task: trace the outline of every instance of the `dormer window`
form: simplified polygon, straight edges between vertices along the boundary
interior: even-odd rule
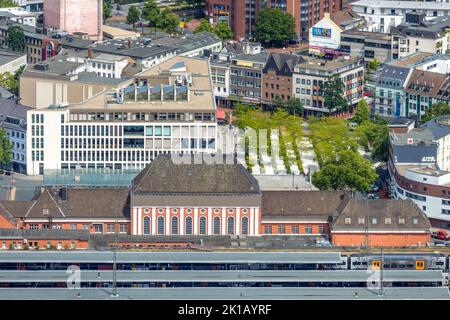
[[[375,225],[378,223],[377,218],[372,218],[372,224]]]
[[[43,209],[42,212],[43,215],[49,215],[49,209]]]
[[[345,218],[345,224],[351,224],[351,218]]]
[[[416,224],[414,225],[418,224],[418,218],[413,218],[412,222],[413,220],[413,224]]]
[[[358,223],[360,224],[364,224],[365,223],[365,219],[363,218],[358,218]]]
[[[391,218],[385,218],[385,224],[391,224]]]
[[[399,218],[399,224],[405,224],[405,218]]]

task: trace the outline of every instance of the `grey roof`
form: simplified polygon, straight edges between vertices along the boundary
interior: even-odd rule
[[[86,39],[82,39],[77,37],[71,36],[64,36],[66,37],[56,39],[54,40],[59,42],[63,48],[69,48],[77,50],[82,50],[87,49],[92,46],[95,42],[96,41]]]
[[[391,27],[391,34],[395,34],[408,35],[419,37],[434,39],[440,38],[444,35],[445,29],[450,27],[450,17],[446,16],[440,16],[428,21],[424,21],[423,23],[419,24],[404,22],[395,27]]]
[[[20,58],[20,57],[25,56],[27,55],[25,54],[21,54],[14,52],[6,50],[0,50],[0,65],[3,65],[10,62]]]
[[[139,40],[127,40],[116,39],[112,40],[106,40],[102,42],[96,44],[91,47],[93,51],[115,54],[116,55],[128,56],[137,59],[145,59],[159,56],[159,55],[171,52],[175,52],[176,48],[150,43],[145,45]]]
[[[420,126],[421,128],[428,129],[432,134],[435,140],[437,140],[441,138],[450,134],[450,115],[445,115],[431,120],[425,123]]]
[[[190,35],[188,35],[181,37],[177,36],[169,37],[158,37],[152,39],[152,43],[155,44],[173,48],[177,48],[177,53],[180,54],[197,49],[217,43],[222,43],[221,39],[213,33],[207,32],[201,32]]]
[[[20,229],[0,229],[0,240],[13,239],[21,239],[36,240],[40,239],[49,240],[83,240],[88,241],[90,236],[89,230],[62,230],[54,229],[42,230]]]
[[[388,65],[384,65],[379,75],[377,83],[380,86],[394,88],[402,91],[403,86],[404,86],[410,72],[410,68],[399,67]]]
[[[270,55],[270,53],[268,52],[260,52],[262,53],[254,54],[240,54],[235,56],[232,60],[239,60],[250,61],[254,62],[261,63],[265,64],[267,61]]]
[[[231,270],[198,270],[160,271],[136,270],[132,271],[124,270],[117,270],[117,282],[132,282],[136,283],[143,282],[219,282],[223,283],[230,282],[310,282],[366,282],[371,274],[364,270],[344,270],[322,271],[298,270],[260,270],[256,271],[244,270],[235,271]],[[67,274],[66,270],[54,270],[50,271],[46,270],[39,271],[21,270],[0,270],[0,283],[46,282],[47,283],[64,282],[67,278]],[[443,273],[439,270],[384,270],[383,275],[383,280],[387,282],[443,282]],[[109,270],[83,270],[81,280],[83,282],[101,283],[113,281],[113,272]]]
[[[341,263],[341,257],[339,253],[335,252],[265,252],[261,251],[255,252],[180,252],[173,251],[165,252],[143,252],[119,251],[117,254],[117,261],[124,263],[138,263],[151,261],[153,263]],[[66,263],[79,262],[77,263],[99,262],[112,263],[113,259],[113,251],[73,251],[69,252],[63,251],[59,252],[45,251],[0,251],[0,261],[5,262],[57,262]]]
[[[12,23],[10,22],[6,23],[6,21],[1,21],[0,24],[0,30],[2,30],[7,31],[10,27],[17,26],[21,27],[23,29],[25,36],[36,39],[42,40],[46,38],[48,38],[48,36],[42,33],[38,33],[38,28],[29,25],[18,23]]]
[[[170,155],[161,155],[154,160],[142,171],[133,179],[132,188],[133,195],[140,194],[229,194],[249,194],[256,195],[260,193],[258,182],[242,165],[237,163],[227,164],[224,159],[223,164],[209,164],[201,160],[201,164],[196,164],[195,156],[188,155],[183,157],[183,163],[175,163],[175,158]]]
[[[424,163],[423,158],[427,159],[431,157],[435,159],[437,154],[437,145],[424,145],[426,146],[418,145],[392,145],[393,155],[393,159],[394,163],[402,163],[409,164]]]
[[[350,300],[393,299],[450,299],[448,288],[423,287],[419,288],[385,288],[381,297],[378,290],[369,288],[243,288],[197,288],[120,288],[118,297],[114,298],[110,289],[97,289],[91,288],[87,289],[51,288],[0,288],[0,300],[34,300],[38,299],[57,300],[120,300],[125,299],[186,300],[186,298],[197,300],[300,300],[337,300],[346,299]]]
[[[16,101],[11,99],[0,98],[0,115],[10,116],[16,118],[25,120],[27,111],[34,109],[34,108],[23,105],[19,103],[16,103]]]
[[[294,70],[294,66],[299,63],[305,61],[303,57],[295,54],[285,53],[280,53],[274,52],[276,53],[271,53],[264,69],[264,73],[271,69],[274,69],[276,73],[282,75],[291,76]]]
[[[0,86],[0,96],[1,98],[10,99],[14,97],[15,95],[11,92],[2,86]]]
[[[408,139],[412,138],[414,145],[420,144],[421,145],[429,145],[433,143],[434,137],[431,131],[424,128],[419,127],[411,130],[405,133],[393,133],[395,132],[390,133],[390,140],[393,145],[408,145]]]
[[[403,126],[408,126],[413,123],[415,122],[415,120],[403,117],[394,117],[388,120],[389,122],[388,126],[390,127]]]

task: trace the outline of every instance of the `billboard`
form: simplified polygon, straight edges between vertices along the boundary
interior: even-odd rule
[[[312,35],[315,36],[327,37],[330,38],[331,36],[331,29],[325,28],[313,27],[312,30]]]

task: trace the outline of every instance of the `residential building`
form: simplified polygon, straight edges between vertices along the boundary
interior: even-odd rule
[[[230,71],[230,99],[259,104],[261,102],[262,88],[263,71],[269,57],[269,53],[262,52],[258,54],[240,54],[231,58]]]
[[[405,87],[406,96],[405,105],[405,115],[408,116],[414,115],[419,119],[425,114],[426,110],[439,100],[438,95],[440,90],[448,78],[447,76],[443,74],[420,70],[413,70],[411,74],[410,78]]]
[[[341,53],[339,50],[341,38],[341,34],[343,29],[331,19],[329,13],[325,13],[324,17],[318,22],[311,27],[309,31],[309,53],[318,55],[319,54],[323,54],[328,57],[333,58],[340,55]]]
[[[34,27],[36,26],[36,14],[28,11],[20,7],[10,7],[6,8],[0,8],[0,20],[9,21],[31,26]]]
[[[0,50],[0,73],[9,72],[13,74],[17,71],[23,66],[27,65],[27,58],[26,54],[22,54],[10,51],[4,50]]]
[[[26,151],[27,147],[26,143],[27,139],[27,134],[26,130],[27,126],[26,121],[26,117],[27,111],[31,110],[32,108],[22,105],[16,100],[0,98],[0,126],[5,129],[12,146],[12,158],[11,169],[21,173],[26,173]]]
[[[104,39],[113,39],[132,40],[136,40],[140,37],[140,33],[136,31],[125,30],[125,29],[120,28],[107,25],[103,25],[102,30],[103,28],[103,35]]]
[[[215,101],[218,107],[227,106],[227,99],[230,94],[230,62],[231,60],[229,54],[216,54],[211,57],[210,63],[211,65],[211,79],[213,84]]]
[[[406,14],[415,11],[424,13],[427,20],[442,16],[449,16],[450,8],[446,2],[430,1],[415,1],[367,0],[359,0],[350,4],[353,11],[365,18],[367,25],[368,31],[376,32],[389,33],[392,27],[395,27],[404,22]]]
[[[388,170],[390,178],[390,186],[391,196],[396,199],[411,199],[428,217],[433,227],[442,228],[450,228],[450,222],[450,121],[448,116],[443,116],[429,121],[417,128],[404,133],[395,132],[390,134],[390,140]]]
[[[413,71],[409,68],[392,66],[393,65],[385,64],[379,72],[375,85],[375,98],[371,110],[372,113],[385,116],[406,117],[408,112],[406,106],[406,94],[404,89],[406,86],[410,78]]]
[[[293,92],[292,76],[294,71],[294,66],[305,60],[299,55],[287,53],[271,53],[263,71],[262,101],[271,103],[275,97],[278,97],[284,101],[287,101],[291,99]]]
[[[338,11],[336,11],[330,15],[331,19],[343,30],[349,30],[354,29],[361,30],[365,30],[367,22],[364,18],[353,11],[348,7]]]
[[[101,41],[102,39],[103,13],[103,2],[100,0],[44,0],[44,18],[45,26],[49,27],[72,34],[76,32],[83,32],[87,34],[90,39]]]
[[[333,13],[342,9],[342,2],[339,0],[312,0],[308,1],[294,0],[205,0],[205,14],[211,23],[216,23],[220,21],[228,23],[232,29],[236,40],[253,39],[255,35],[255,29],[256,21],[261,10],[267,7],[272,8],[277,8],[293,15],[296,21],[296,26],[297,40],[308,41],[308,33],[310,28],[323,17],[325,12]]]
[[[123,75],[118,78],[113,78],[112,70],[108,70],[108,66],[119,64],[121,60],[117,61],[113,61],[108,57],[108,63],[106,63],[104,58],[95,58],[91,60],[82,56],[73,56],[67,51],[59,55],[40,63],[28,67],[22,75],[20,80],[19,95],[23,104],[34,108],[46,108],[53,104],[78,104],[106,90],[113,90],[129,84],[132,80],[131,76]],[[112,77],[107,77],[109,71]],[[98,66],[101,60],[101,67]],[[41,93],[46,91],[46,95]],[[96,57],[102,57],[101,54]],[[95,62],[95,69],[93,66]]]
[[[423,13],[408,13],[406,16],[406,21],[391,29],[392,43],[392,58],[397,59],[418,51],[443,54],[447,52],[450,47],[449,35],[448,31],[450,28],[450,16],[444,16],[435,18],[431,20],[425,20],[425,17]]]
[[[348,55],[363,57],[366,65],[371,61],[377,60],[381,63],[386,63],[392,59],[392,40],[390,35],[382,33],[366,31],[362,31],[355,29],[346,30],[341,33],[340,44],[340,51],[345,54],[350,54]]]
[[[215,119],[216,110],[211,79],[209,61],[205,59],[184,57],[179,56],[168,60],[153,68],[143,71],[114,89],[104,89],[81,102],[55,105],[29,111],[27,121],[30,132],[27,143],[31,146],[27,151],[28,162],[27,166],[28,174],[41,174],[48,169],[58,170],[79,168],[116,169],[141,169],[161,153],[183,152],[194,153],[214,153],[217,149],[216,145],[217,125]],[[36,145],[32,143],[43,140],[43,144]],[[117,79],[103,78],[110,81]]]
[[[327,79],[334,74],[339,74],[345,85],[345,97],[351,107],[356,105],[363,95],[364,69],[364,63],[363,59],[356,57],[343,56],[332,60],[312,59],[296,65],[294,69],[293,80],[293,95],[301,100],[304,106],[304,116],[321,115],[330,113],[330,111],[324,103],[324,99],[320,88]]]

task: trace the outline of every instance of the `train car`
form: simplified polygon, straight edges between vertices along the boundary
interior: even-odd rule
[[[384,254],[382,259],[381,254],[354,254],[350,256],[350,261],[349,266],[351,270],[366,269],[380,269],[383,258],[383,269],[390,270],[395,270],[399,269],[404,270],[444,270],[448,267],[446,255],[440,254],[427,253],[421,254],[400,254]]]

